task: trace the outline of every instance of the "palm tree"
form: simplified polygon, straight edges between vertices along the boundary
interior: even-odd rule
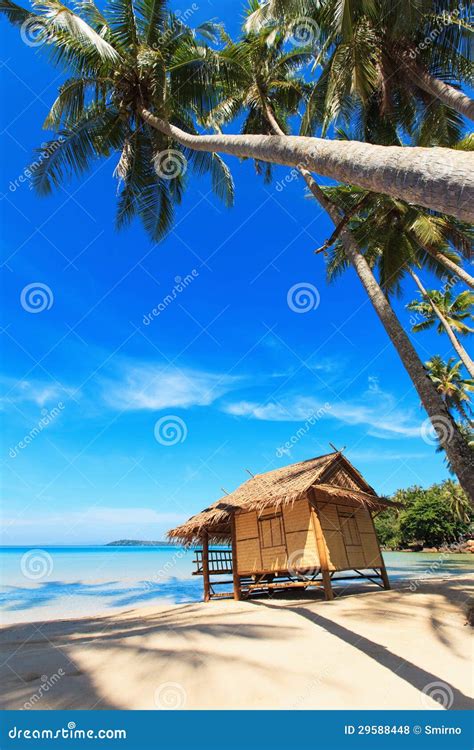
[[[407,264],[424,265],[441,277],[445,269],[453,273],[453,279],[458,278],[474,289],[474,278],[461,266],[461,258],[471,259],[473,235],[472,227],[449,216],[436,215],[400,200],[346,186],[334,188],[325,189],[326,195],[341,208],[345,216],[342,225],[346,226],[349,222],[352,233],[372,265],[378,258],[381,284],[385,292],[399,291],[401,280],[407,271]],[[328,269],[329,277],[343,270],[347,264],[342,246],[338,241],[340,232],[338,227],[320,249],[325,252],[335,246]]]
[[[45,31],[45,49],[50,51],[54,62],[65,64],[74,73],[69,86],[61,91],[48,119],[48,125],[55,123],[63,138],[50,158],[44,160],[34,175],[35,186],[46,193],[71,174],[82,174],[95,158],[106,157],[115,150],[121,153],[117,172],[124,180],[124,195],[119,201],[119,224],[138,212],[151,235],[157,237],[170,226],[172,201],[179,200],[182,192],[182,169],[177,180],[172,167],[172,178],[160,168],[156,176],[149,164],[171,149],[190,159],[197,169],[215,169],[213,153],[218,152],[302,169],[307,184],[337,226],[342,214],[315,182],[309,170],[329,177],[434,208],[463,219],[472,215],[474,200],[474,176],[465,153],[446,149],[373,146],[367,143],[287,136],[271,109],[272,96],[266,95],[268,120],[276,134],[197,135],[195,129],[232,85],[233,67],[225,56],[198,42],[194,34],[180,26],[166,8],[165,0],[114,0],[103,15],[90,0],[79,5],[77,15],[55,0],[38,0],[39,13],[31,13],[8,0],[1,0],[0,6],[13,24],[42,23]],[[427,374],[348,228],[341,229],[340,240],[402,360],[433,423],[452,419]],[[442,442],[457,474],[474,501],[474,464],[472,455],[453,423],[451,440]],[[230,178],[226,167],[219,159],[215,184],[219,192],[230,195]]]
[[[444,362],[440,356],[436,355],[429,360],[426,364],[429,376],[441,396],[449,409],[458,412],[462,418],[469,424],[472,412],[469,393],[474,392],[474,379],[465,379],[462,374],[462,361],[456,361],[454,357]]]
[[[129,165],[133,169],[136,162],[127,157],[127,151],[144,149],[129,137],[144,124],[158,133],[151,156],[165,149],[182,147],[181,152],[220,153],[293,167],[302,164],[321,175],[407,200],[467,220],[473,215],[474,195],[474,173],[465,154],[448,149],[396,147],[384,148],[367,143],[353,142],[342,143],[319,138],[269,136],[253,134],[197,135],[194,124],[196,117],[218,94],[216,73],[225,77],[225,66],[210,49],[185,35],[174,48],[169,39],[180,25],[166,9],[166,0],[114,0],[102,14],[91,0],[78,3],[76,14],[56,0],[35,0],[33,13],[8,0],[0,0],[0,9],[12,23],[24,28],[31,23],[44,28],[44,48],[49,51],[53,62],[65,65],[73,74],[70,86],[61,92],[55,109],[60,113],[47,124],[60,120],[66,127],[66,142],[56,148],[53,162],[60,165],[56,170],[46,162],[42,173],[50,171],[51,177],[44,182],[49,187],[71,173],[83,173],[93,158],[105,156],[118,148],[125,155],[121,167]],[[149,177],[144,179],[148,192],[173,193],[164,204],[179,198],[180,190],[176,181],[171,189],[153,188]],[[193,156],[202,169],[207,158]],[[153,222],[149,211],[147,223]],[[151,134],[146,140],[153,145]]]
[[[270,0],[255,10],[246,25],[251,31],[276,21],[288,31],[308,25],[308,32],[317,48],[315,68],[322,65],[322,72],[310,102],[306,120],[307,127],[315,121],[322,122],[325,130],[334,119],[352,114],[354,103],[359,101],[368,111],[375,102],[379,117],[398,110],[407,126],[412,126],[418,107],[434,108],[437,117],[447,114],[441,111],[441,106],[470,119],[474,120],[474,101],[448,81],[472,81],[469,7],[454,0],[447,0],[434,4],[429,0],[402,0],[396,4],[388,0]]]
[[[448,288],[442,292],[437,290],[427,291],[414,271],[410,268],[410,273],[420,291],[421,299],[412,302],[407,305],[408,309],[422,316],[424,320],[413,325],[413,332],[426,330],[436,326],[438,333],[446,332],[456,352],[472,378],[474,378],[474,363],[454,332],[455,331],[461,335],[472,333],[473,329],[467,325],[466,320],[474,320],[472,312],[474,301],[474,296],[471,292],[465,291],[454,297]]]
[[[299,62],[298,53],[284,55],[281,40],[271,28],[255,34],[249,32],[238,45],[229,46],[227,52],[231,57],[238,58],[237,85],[231,87],[233,94],[216,107],[210,115],[211,122],[217,115],[221,121],[231,120],[246,105],[251,109],[243,127],[247,128],[251,117],[260,132],[272,131],[283,137],[288,129],[288,117],[297,106],[297,101],[304,89],[303,83],[291,75],[295,61]],[[331,198],[331,189],[320,189],[309,170],[299,165],[299,170],[313,196],[328,213],[338,228],[338,236],[346,261],[353,265],[381,321],[386,329],[419,393],[421,400],[434,422],[441,418],[452,422],[449,434],[457,444],[457,450],[464,451],[467,460],[472,466],[472,458],[450,415],[428,380],[422,363],[400,324],[347,225],[347,216],[341,217],[338,207]],[[291,107],[288,107],[286,96],[281,100],[281,91],[286,95],[289,89],[292,93]],[[268,45],[268,39],[273,34],[273,45]],[[342,190],[346,188],[336,188],[332,191]]]

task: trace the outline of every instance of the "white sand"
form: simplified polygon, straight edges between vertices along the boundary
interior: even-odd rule
[[[430,695],[441,697],[447,707],[466,708],[471,706],[471,628],[465,624],[465,611],[470,581],[467,577],[422,583],[415,593],[405,588],[387,592],[371,589],[326,603],[314,592],[305,596],[254,600],[250,602],[216,601],[206,604],[154,607],[99,617],[9,626],[2,629],[1,656],[2,708],[45,708],[64,709],[251,708],[292,708],[296,709],[339,708],[419,709],[441,707]]]

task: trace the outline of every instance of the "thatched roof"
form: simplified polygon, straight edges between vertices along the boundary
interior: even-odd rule
[[[189,543],[198,542],[203,532],[208,532],[213,543],[229,539],[231,518],[234,513],[253,510],[260,511],[267,507],[282,506],[304,498],[312,487],[316,499],[326,502],[341,503],[354,506],[361,505],[372,508],[393,507],[392,503],[377,496],[372,487],[366,483],[362,476],[339,451],[277,469],[254,477],[247,481],[230,494],[225,496],[183,524],[168,532],[168,538]],[[347,476],[347,487],[342,488],[337,486],[338,482],[330,483],[330,477],[342,468]]]

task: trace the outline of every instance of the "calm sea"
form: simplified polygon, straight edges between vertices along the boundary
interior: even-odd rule
[[[0,547],[0,621],[4,623],[95,615],[150,605],[187,603],[200,600],[202,595],[201,577],[192,577],[194,552],[178,547],[120,547],[88,546],[84,547]],[[419,580],[425,577],[457,576],[472,572],[473,555],[444,555],[437,553],[392,553],[384,555],[391,580]]]

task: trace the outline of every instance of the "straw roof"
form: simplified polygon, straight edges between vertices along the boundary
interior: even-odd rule
[[[308,492],[312,487],[317,501],[337,503],[375,508],[394,507],[393,503],[378,497],[372,487],[368,485],[362,476],[339,451],[310,459],[255,476],[243,484],[230,494],[225,496],[183,524],[168,532],[168,538],[189,543],[198,542],[203,532],[208,532],[213,543],[229,539],[232,514],[253,510],[260,511],[268,507],[279,507],[296,501],[308,496]],[[342,468],[348,477],[347,484],[351,486],[342,488],[330,483],[332,475]]]

